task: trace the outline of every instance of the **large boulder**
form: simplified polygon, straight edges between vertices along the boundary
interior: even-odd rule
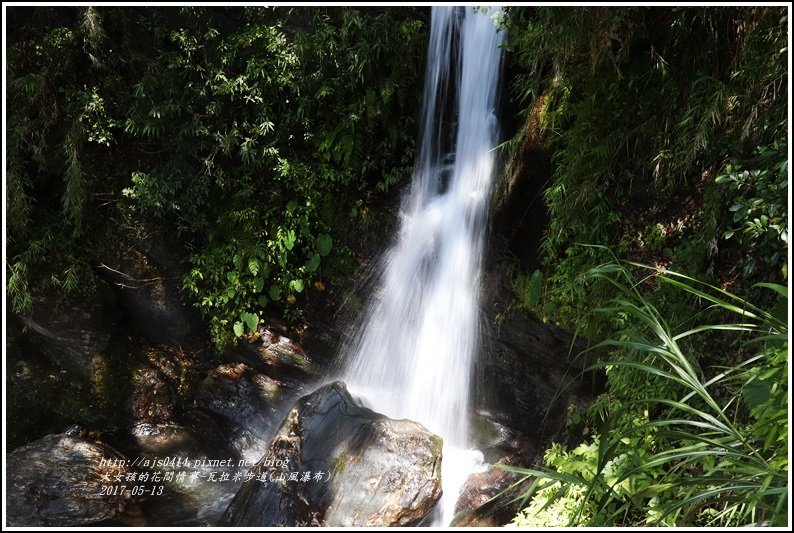
[[[393,420],[360,406],[347,391],[343,383],[338,381],[324,386],[299,400],[286,417],[264,456],[252,469],[253,478],[245,482],[232,501],[221,522],[233,526],[374,526],[399,526],[416,524],[431,511],[441,496],[440,475],[442,440],[417,423],[409,420]]]
[[[113,518],[123,510],[131,498],[130,492],[107,490],[125,484],[116,482],[117,476],[123,481],[129,471],[121,454],[106,444],[88,442],[81,438],[67,434],[48,435],[18,448],[6,456],[7,526],[77,526],[90,524]]]

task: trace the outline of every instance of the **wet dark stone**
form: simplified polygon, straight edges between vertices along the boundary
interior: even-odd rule
[[[198,433],[190,428],[172,422],[155,424],[140,422],[133,425],[130,431],[131,436],[140,449],[153,453],[166,454],[178,450],[194,447],[202,440]]]
[[[112,486],[116,475],[124,476],[130,471],[116,461],[125,459],[120,453],[106,444],[91,442],[69,434],[49,435],[16,449],[6,456],[7,526],[60,526],[64,527],[86,525],[113,518],[125,508],[131,497],[129,492],[108,495],[102,493],[102,487]]]
[[[487,327],[483,337],[480,357],[476,363],[474,375],[478,377],[471,387],[477,410],[489,413],[489,417],[514,433],[529,436],[537,443],[542,443],[558,433],[566,417],[567,407],[573,403],[588,400],[598,388],[590,374],[582,378],[581,372],[590,361],[576,356],[584,346],[581,342],[572,347],[572,336],[560,328],[544,323],[531,313],[511,306],[517,297],[510,284],[510,271],[516,267],[515,259],[503,249],[504,243],[494,236],[483,275],[483,306]],[[499,457],[485,455],[487,460],[494,461]]]
[[[99,290],[91,294],[64,298],[54,295],[40,296],[35,298],[29,312],[19,317],[27,328],[24,337],[50,359],[53,363],[64,367],[89,380],[102,364],[97,361],[105,356],[115,329],[115,316],[109,301],[112,297],[103,291]]]
[[[177,408],[176,404],[177,398],[169,382],[163,378],[157,370],[150,368],[141,370],[134,378],[134,390],[132,398],[132,409],[133,419],[142,422],[156,424],[168,423],[174,420]]]
[[[277,412],[273,406],[281,399],[284,384],[256,371],[243,363],[221,365],[212,369],[201,385],[198,395],[198,404],[201,408],[222,418],[236,428],[243,428],[260,437],[269,437],[276,422]]]
[[[527,487],[512,486],[521,478],[518,474],[503,470],[492,464],[485,472],[472,474],[466,481],[461,491],[455,507],[455,515],[450,525],[458,527],[499,527],[510,521],[519,510],[516,498],[521,490]],[[517,460],[522,463],[532,460],[528,455],[518,457],[505,457],[499,460],[499,464],[512,464]]]
[[[255,478],[243,484],[224,515],[221,523],[234,526],[396,526],[416,524],[431,511],[441,496],[440,475],[442,441],[419,424],[408,420],[393,420],[358,405],[341,382],[333,382],[300,399],[286,417],[266,453],[250,472],[257,476],[264,475],[268,481],[263,483]],[[323,472],[322,480],[296,480],[270,481],[270,476],[276,478],[282,473]]]
[[[135,247],[127,250],[122,256],[97,262],[96,273],[115,289],[119,303],[131,325],[137,332],[153,342],[178,346],[189,351],[200,351],[208,347],[207,329],[198,311],[182,288],[182,280],[185,274],[184,259],[188,253],[177,244],[167,243],[156,232],[150,231],[146,237],[138,242]]]
[[[255,337],[243,343],[233,352],[232,357],[244,362],[251,367],[276,379],[289,386],[296,386],[318,376],[320,372],[296,341],[285,335],[281,328],[273,327],[260,327],[256,333]]]

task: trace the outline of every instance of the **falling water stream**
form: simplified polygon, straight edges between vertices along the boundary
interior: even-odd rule
[[[403,200],[398,240],[382,259],[380,284],[368,308],[354,341],[344,377],[351,390],[374,409],[391,417],[414,419],[443,438],[442,488],[445,495],[433,519],[434,526],[450,523],[459,491],[468,475],[482,462],[482,455],[474,449],[468,427],[470,374],[478,349],[478,311],[479,273],[493,171],[498,124],[495,114],[503,34],[493,20],[499,9],[485,11],[472,8],[433,7],[419,148],[412,185]]]

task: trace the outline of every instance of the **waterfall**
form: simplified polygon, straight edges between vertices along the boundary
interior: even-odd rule
[[[468,427],[470,374],[478,350],[479,274],[493,171],[498,124],[495,114],[503,32],[498,31],[493,18],[500,10],[478,10],[473,8],[433,7],[427,62],[419,148],[411,186],[402,201],[398,240],[382,259],[379,284],[351,346],[344,378],[351,390],[374,409],[391,417],[415,419],[443,438],[442,485],[445,495],[437,522],[449,523],[460,486],[475,466],[479,452],[474,452]]]

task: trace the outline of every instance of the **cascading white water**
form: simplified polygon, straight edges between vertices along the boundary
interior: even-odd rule
[[[479,273],[497,136],[496,102],[503,32],[498,31],[493,19],[498,9],[485,12],[471,8],[433,7],[428,53],[420,146],[411,188],[402,203],[399,240],[383,259],[380,285],[349,351],[353,355],[343,376],[352,392],[363,398],[372,408],[391,417],[415,419],[443,438],[442,485],[445,496],[435,523],[449,523],[459,489],[476,464],[478,452],[473,451],[468,429],[470,374],[478,346],[478,299]]]

